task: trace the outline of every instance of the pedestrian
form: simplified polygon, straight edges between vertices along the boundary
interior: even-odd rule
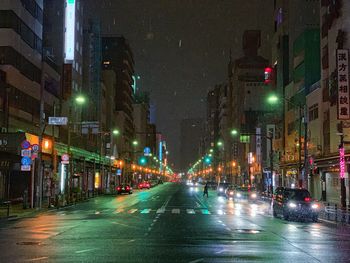
[[[204,197],[206,195],[208,199],[208,183],[206,183],[204,187],[203,196]]]

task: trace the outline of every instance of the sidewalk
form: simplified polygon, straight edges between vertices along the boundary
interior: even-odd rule
[[[7,209],[0,209],[0,220],[8,219],[21,218],[30,217],[40,213],[48,211],[48,208],[39,209],[33,208],[29,208],[25,209],[24,210],[22,202],[18,204],[11,204],[9,210],[9,215],[7,215]]]

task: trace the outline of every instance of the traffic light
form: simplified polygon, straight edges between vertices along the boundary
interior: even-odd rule
[[[139,165],[143,166],[147,164],[147,162],[148,162],[146,157],[145,156],[141,156],[138,161]]]
[[[211,163],[211,157],[210,156],[206,156],[204,159],[204,163],[207,165],[210,165]]]

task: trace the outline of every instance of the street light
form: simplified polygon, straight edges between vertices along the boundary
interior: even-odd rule
[[[83,95],[79,95],[75,97],[75,102],[80,105],[84,104],[86,100],[86,99]]]
[[[238,133],[239,132],[235,129],[232,129],[231,131],[231,135],[236,136]]]
[[[111,132],[115,135],[119,135],[120,133],[121,132],[117,129],[115,129]]]
[[[284,97],[280,98],[284,100],[298,109],[299,111],[299,121],[298,142],[298,181],[299,187],[303,187],[303,181],[305,182],[306,189],[307,187],[307,178],[303,178],[306,180],[303,180],[302,176],[302,166],[301,162],[302,152],[301,146],[302,142],[301,143],[302,122],[302,113],[304,110],[304,105],[298,104],[293,103],[292,101]],[[307,156],[307,139],[307,121],[304,115],[304,163],[305,175],[306,177],[308,163]],[[279,98],[276,94],[272,94],[267,98],[267,102],[271,104],[275,104],[279,102]],[[283,115],[285,111],[285,109],[284,108],[283,111]]]
[[[133,146],[137,146],[138,145],[138,141],[134,140],[132,143]]]

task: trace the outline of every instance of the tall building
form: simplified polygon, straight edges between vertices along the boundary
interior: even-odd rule
[[[319,150],[323,156],[315,156],[314,160],[316,169],[310,178],[312,190],[316,195],[316,197],[331,203],[341,203],[341,185],[339,159],[339,151],[340,139],[339,132],[343,132],[345,136],[344,140],[348,141],[347,136],[350,132],[349,117],[340,116],[341,111],[340,107],[344,101],[338,100],[342,96],[348,97],[349,91],[342,88],[347,84],[337,83],[341,76],[345,83],[349,83],[349,74],[342,76],[338,75],[341,70],[337,67],[343,64],[341,60],[338,64],[339,56],[336,50],[344,50],[348,51],[350,47],[348,30],[350,26],[350,5],[349,1],[328,1],[322,0],[320,4],[321,35],[321,46],[320,50],[321,62],[321,89],[315,96],[308,106],[310,117],[315,115],[310,114],[311,106],[315,104],[317,105],[318,120],[320,124],[318,132],[313,129],[310,134],[318,135],[319,141]],[[346,204],[349,204],[348,172],[345,172]],[[349,147],[345,145],[345,155],[348,156],[349,151]],[[340,96],[337,94],[345,94]]]
[[[184,119],[181,121],[180,132],[180,169],[185,170],[189,168],[191,163],[195,162],[199,154],[198,150],[200,145],[200,139],[204,134],[204,124],[203,119],[197,118],[191,119]]]
[[[263,181],[263,168],[267,168],[269,152],[264,146],[266,154],[262,154],[263,149],[256,147],[257,136],[256,137],[258,127],[263,137],[267,135],[267,125],[270,119],[266,105],[266,98],[269,91],[264,80],[264,74],[265,68],[269,65],[269,61],[258,54],[258,51],[261,44],[260,35],[260,31],[254,30],[244,31],[242,47],[244,52],[244,56],[229,64],[229,84],[231,97],[229,99],[231,119],[231,129],[235,129],[242,134],[246,133],[247,135],[239,136],[231,136],[232,146],[230,149],[231,159],[237,163],[235,174],[236,176],[241,175],[240,178],[234,178],[233,182],[243,184],[254,183],[262,187],[269,184]],[[249,154],[254,154],[256,161],[254,164],[250,163]],[[260,138],[266,146],[266,139]],[[257,156],[263,156],[259,163]]]
[[[52,129],[40,130],[40,102],[43,102],[45,116],[52,116],[55,105],[59,99],[60,87],[60,76],[55,65],[47,54],[43,52],[43,23],[44,19],[43,12],[43,1],[25,1],[21,0],[0,2],[0,74],[1,78],[0,105],[0,122],[1,132],[0,139],[2,143],[0,147],[0,199],[23,197],[24,190],[28,192],[32,203],[34,199],[34,185],[30,183],[30,171],[34,165],[21,166],[21,148],[20,143],[27,139],[31,144],[39,144],[39,135],[43,133],[43,143],[42,148],[44,163],[44,178],[52,178],[52,140],[51,136],[53,133]],[[42,183],[50,184],[49,180]]]

